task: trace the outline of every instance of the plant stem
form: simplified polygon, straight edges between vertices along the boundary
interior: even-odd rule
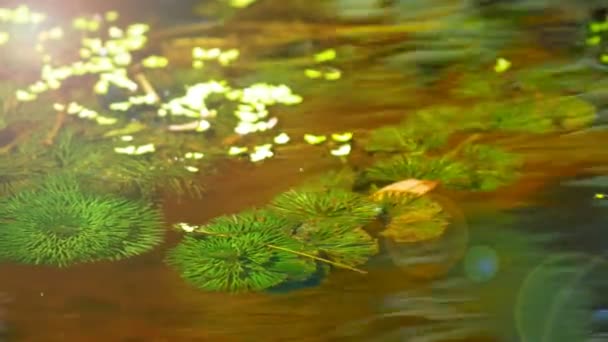
[[[296,251],[286,248],[277,246],[270,244],[265,245],[270,248],[284,251],[313,259],[338,267],[354,271],[363,274],[367,274],[368,272],[348,265],[336,262],[323,258],[317,256],[302,252]],[[209,235],[226,237],[230,237],[230,235],[210,232],[199,228],[195,232],[204,234]]]
[[[345,264],[339,263],[326,259],[309,254],[292,250],[282,247],[272,245],[268,244],[267,247],[284,251],[292,253],[298,255],[314,259],[323,262],[333,265],[337,267],[346,269],[354,271],[363,274],[367,274],[367,272],[365,271]]]
[[[53,126],[47,135],[43,143],[47,146],[49,146],[53,145],[55,139],[59,133],[59,132],[64,124],[66,117],[66,113],[63,109],[62,111],[57,112],[54,125]]]
[[[465,147],[469,144],[475,141],[480,139],[483,135],[479,133],[475,133],[468,137],[454,148],[450,151],[445,154],[444,156],[450,158],[456,155]]]

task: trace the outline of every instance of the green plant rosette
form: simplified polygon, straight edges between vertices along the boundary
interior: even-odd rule
[[[50,265],[64,267],[80,263],[123,259],[147,252],[162,242],[164,233],[160,213],[148,205],[113,196],[99,196],[83,192],[77,182],[68,176],[56,176],[48,179],[37,188],[24,191],[3,200],[0,209],[0,258],[21,263]]]
[[[288,281],[303,281],[312,275],[317,269],[315,261],[297,254],[304,250],[303,245],[286,233],[290,222],[266,212],[249,211],[241,214],[220,217],[213,220],[208,224],[200,228],[196,236],[188,236],[168,254],[167,262],[178,270],[182,277],[197,288],[209,291],[244,292],[264,290]]]
[[[404,155],[395,156],[391,158],[382,160],[365,170],[363,177],[369,182],[380,185],[384,185],[411,178],[415,179],[439,181],[443,184],[461,185],[465,185],[469,183],[468,167],[459,161],[455,161],[449,158],[437,157],[430,157],[422,155]]]
[[[370,258],[378,253],[378,244],[376,240],[360,227],[354,227],[342,224],[341,220],[336,220],[327,219],[323,220],[312,220],[305,222],[294,232],[293,236],[304,244],[309,252],[315,255],[343,265],[356,266],[366,263]]]
[[[323,220],[328,219],[346,226],[353,227],[363,226],[376,218],[380,212],[380,207],[366,197],[356,193],[339,189],[332,189],[324,191],[302,191],[290,190],[276,197],[270,204],[269,208],[278,214],[297,222],[304,222],[310,220]]]

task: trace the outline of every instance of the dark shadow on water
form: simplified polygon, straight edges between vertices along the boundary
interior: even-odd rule
[[[274,294],[287,294],[296,291],[314,287],[320,286],[323,281],[327,277],[329,272],[329,268],[324,265],[318,265],[316,272],[307,279],[303,281],[288,281],[280,284],[266,291],[267,293]]]

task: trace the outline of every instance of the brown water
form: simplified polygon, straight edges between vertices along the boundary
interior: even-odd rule
[[[65,270],[9,264],[0,264],[0,291],[11,296],[6,316],[17,341],[53,342],[58,341],[208,341],[213,342],[302,341],[414,341],[403,337],[380,337],[401,327],[418,325],[421,319],[413,315],[379,321],[371,325],[355,324],[360,330],[348,325],[379,315],[379,307],[387,296],[414,290],[428,291],[433,281],[440,283],[449,266],[398,268],[380,259],[371,263],[367,275],[337,269],[319,286],[281,294],[262,293],[239,295],[208,293],[195,289],[179,278],[178,274],[163,263],[165,252],[179,241],[180,235],[171,230],[163,247],[145,255],[120,262],[76,266]],[[369,64],[344,65],[345,79],[329,90],[317,89],[314,84],[296,90],[307,100],[299,107],[282,109],[282,129],[295,135],[307,132],[320,134],[348,130],[362,133],[379,126],[398,122],[412,110],[433,105],[467,102],[450,96],[449,91],[458,76],[448,73],[436,84],[422,88],[413,86],[411,77]],[[200,177],[209,190],[203,198],[177,201],[170,194],[165,197],[164,211],[167,222],[203,223],[215,217],[263,205],[276,195],[310,177],[341,166],[343,162],[315,146],[295,145],[278,157],[258,165],[232,160],[220,162],[215,173]],[[544,200],[536,196],[549,188],[559,179],[577,174],[591,166],[602,167],[608,165],[608,151],[600,141],[606,141],[608,134],[602,131],[580,135],[525,138],[517,141],[499,140],[502,144],[525,155],[528,161],[525,174],[516,184],[488,194],[468,193],[439,189],[437,195],[447,199],[470,222],[477,217],[517,207],[529,207]],[[487,285],[475,303],[461,305],[492,313],[514,311],[513,304],[507,295],[517,292],[511,284],[520,284],[523,278],[518,267],[509,268],[508,261],[520,253],[517,246],[502,255],[507,261],[500,281]],[[542,48],[532,45],[515,47],[503,52],[522,66],[549,63],[555,56]],[[508,341],[490,332],[472,332],[464,337],[436,341]],[[461,223],[459,234],[474,235],[480,227]],[[366,163],[367,155],[356,154],[351,157],[355,163]],[[552,227],[522,227],[532,231],[551,232]],[[497,136],[487,136],[488,141],[499,141]],[[472,286],[468,293],[473,296],[477,290]],[[485,227],[490,233],[495,227]],[[580,243],[576,249],[585,249]],[[504,322],[507,331],[510,322]]]

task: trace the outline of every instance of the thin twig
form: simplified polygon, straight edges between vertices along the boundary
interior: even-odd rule
[[[153,86],[152,85],[147,78],[142,72],[138,72],[133,76],[143,89],[146,94],[154,97],[155,101],[156,102],[160,101],[160,97]]]
[[[460,143],[454,148],[452,150],[445,154],[445,157],[452,157],[456,155],[464,148],[471,143],[472,143],[478,140],[483,136],[479,133],[475,133],[466,138],[465,140]]]
[[[53,126],[47,135],[43,143],[48,146],[49,146],[53,145],[54,141],[62,127],[65,122],[66,117],[67,117],[65,109],[60,111],[58,111],[55,118],[55,122]]]
[[[345,264],[339,263],[326,259],[309,254],[292,250],[285,248],[268,244],[267,247],[284,251],[292,253],[298,255],[314,259],[323,262],[333,265],[337,267],[346,269],[354,271],[363,274],[367,274],[368,272]]]

